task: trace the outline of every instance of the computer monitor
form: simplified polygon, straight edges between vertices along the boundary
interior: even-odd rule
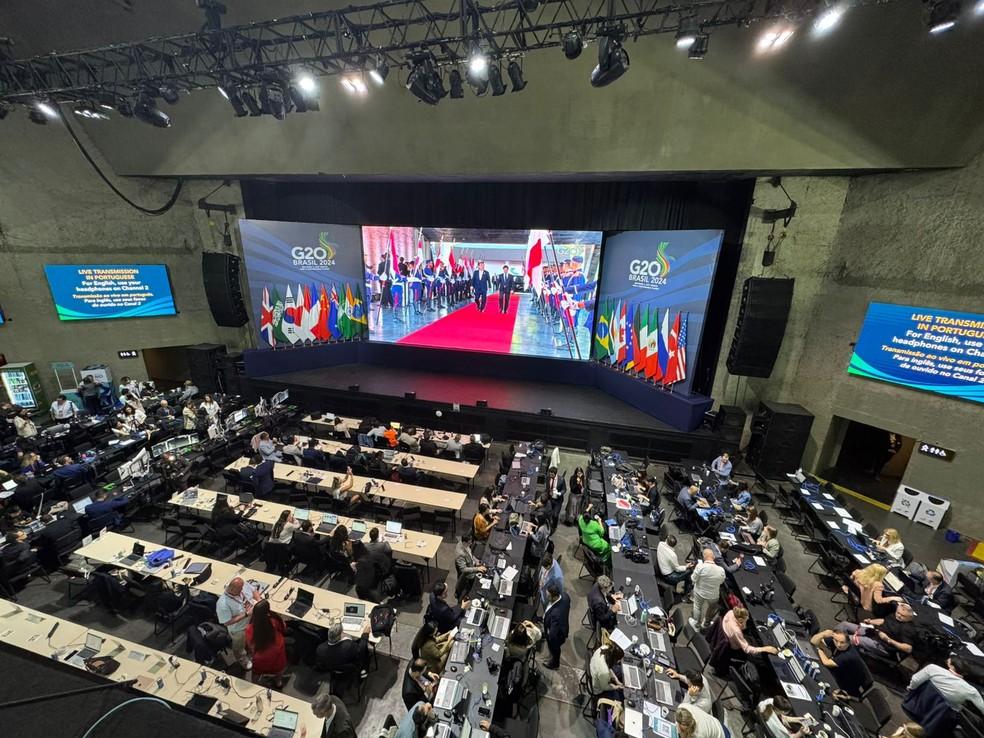
[[[151,453],[154,458],[162,456],[165,452],[169,450],[169,441],[165,441],[153,445],[151,448]]]
[[[87,496],[77,500],[72,503],[73,508],[76,513],[80,515],[83,515],[87,506],[92,503],[91,497]]]
[[[130,475],[136,477],[143,476],[150,472],[151,459],[151,455],[146,448],[140,451],[129,463]]]
[[[271,406],[275,407],[287,401],[289,394],[289,390],[285,389],[275,394],[271,399]]]
[[[392,535],[397,535],[401,534],[402,530],[402,522],[398,521],[386,521],[386,533]]]
[[[129,461],[125,463],[121,464],[117,467],[116,472],[120,483],[126,482],[132,475]]]

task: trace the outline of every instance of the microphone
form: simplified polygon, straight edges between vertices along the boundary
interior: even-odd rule
[[[47,639],[49,642],[53,635],[57,630],[60,624],[57,620],[53,625],[49,631],[47,635]]]
[[[198,685],[200,687],[203,685],[207,677],[207,673],[205,669],[200,670],[200,677]]]

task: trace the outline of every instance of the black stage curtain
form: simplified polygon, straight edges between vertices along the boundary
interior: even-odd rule
[[[626,230],[724,229],[725,237],[712,290],[692,391],[709,395],[721,346],[754,185],[752,178],[721,181],[603,181],[559,182],[528,181],[512,182],[342,182],[243,180],[242,187],[246,216],[253,219],[368,225],[413,225],[443,227],[536,228],[615,231]]]

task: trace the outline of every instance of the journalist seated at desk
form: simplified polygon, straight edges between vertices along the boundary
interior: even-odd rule
[[[465,599],[461,601],[460,606],[451,606],[446,602],[447,586],[444,582],[436,582],[433,588],[426,614],[425,620],[436,622],[439,633],[443,634],[457,626],[471,605],[470,600]]]
[[[36,560],[35,554],[27,540],[26,534],[22,531],[10,531],[5,534],[3,546],[0,550],[0,554],[8,577],[30,567]]]
[[[57,482],[63,485],[80,483],[88,478],[91,473],[91,469],[88,464],[74,462],[70,456],[64,455],[55,459],[55,468],[53,474]]]
[[[318,439],[311,438],[307,443],[303,451],[302,456],[303,465],[312,468],[324,470],[327,469],[328,461],[324,452],[320,449]]]
[[[917,637],[918,626],[913,622],[914,612],[911,606],[906,602],[898,602],[894,613],[884,618],[866,619],[860,624],[841,622],[834,629],[846,633],[850,638],[851,642],[863,652],[885,657],[894,656],[902,658],[912,654]]]
[[[678,494],[676,500],[680,507],[689,512],[694,512],[698,507],[705,508],[709,507],[707,500],[699,496],[700,488],[696,485],[689,485],[681,489]]]
[[[129,498],[126,494],[118,497],[110,497],[104,490],[100,490],[92,497],[93,501],[84,508],[84,515],[90,525],[90,529],[108,527],[113,529],[121,527],[124,521],[122,510],[129,504]]]
[[[334,622],[327,628],[327,639],[316,648],[316,668],[321,671],[358,671],[360,678],[366,678],[369,661],[369,635],[371,626],[367,620],[358,639],[345,639],[342,622]]]
[[[933,570],[926,571],[926,578],[923,590],[923,599],[928,602],[935,603],[944,613],[950,614],[956,605],[955,597],[951,587],[944,579],[940,572]]]

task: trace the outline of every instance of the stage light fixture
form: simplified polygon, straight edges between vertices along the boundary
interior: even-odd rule
[[[775,26],[764,32],[760,37],[756,45],[756,49],[758,53],[770,53],[776,51],[785,46],[794,34],[795,30],[789,26]]]
[[[511,82],[512,92],[518,92],[523,90],[528,85],[524,78],[522,69],[519,63],[515,60],[511,60],[508,65],[507,72]]]
[[[450,97],[453,99],[460,99],[464,97],[462,76],[460,72],[456,67],[450,71],[449,75]]]
[[[984,16],[984,0],[977,0],[973,10],[974,15],[979,16]]]
[[[413,61],[413,65],[406,84],[408,90],[416,97],[423,102],[430,105],[436,105],[441,99],[447,95],[447,91],[444,87],[440,74],[435,68],[432,57],[424,55],[416,57]]]
[[[359,96],[363,96],[367,94],[368,88],[360,73],[351,73],[342,76],[340,83],[345,90],[351,94]]]
[[[504,94],[506,90],[502,79],[500,67],[498,61],[490,66],[489,71],[489,82],[492,92],[492,96],[500,96]]]
[[[388,66],[384,60],[380,58],[376,63],[374,67],[368,72],[371,79],[376,85],[381,86],[384,84],[389,72]]]
[[[29,112],[29,120],[33,123],[40,125],[46,125],[48,121],[48,117],[40,111],[32,107]]]
[[[483,408],[487,408],[488,406],[488,401],[479,399],[480,400],[476,400],[476,407]]]
[[[120,96],[122,97],[117,98],[115,102],[115,108],[122,117],[130,118],[134,116],[133,106],[128,98]]]
[[[815,35],[824,35],[834,29],[841,21],[846,11],[846,6],[839,4],[828,5],[819,13],[814,22],[813,27],[813,31]]]
[[[952,29],[956,24],[961,7],[960,2],[953,0],[938,0],[930,5],[929,26],[929,33],[936,35],[943,33]]]
[[[678,29],[675,35],[675,44],[677,48],[682,50],[689,49],[696,40],[698,33],[696,18],[690,17],[688,18],[681,18]]]
[[[77,104],[73,111],[74,114],[87,119],[93,119],[108,120],[109,116],[97,110],[93,105],[86,103]]]
[[[171,126],[171,118],[157,107],[155,99],[150,95],[146,93],[142,93],[134,106],[133,111],[134,116],[139,120],[155,127],[166,128]]]
[[[409,391],[404,393],[405,400],[406,399],[411,400],[415,400],[416,396],[415,392]]]
[[[599,37],[598,63],[591,73],[590,80],[592,86],[598,88],[606,86],[620,78],[627,70],[629,66],[629,56],[622,46],[620,38],[614,34]]]
[[[572,30],[563,36],[563,48],[565,56],[568,60],[573,60],[579,57],[583,49],[583,40],[580,33],[576,30]]]
[[[487,54],[477,48],[473,50],[469,59],[469,77],[473,78],[477,80],[482,80],[486,79],[489,73],[489,60]]]
[[[696,37],[693,43],[688,50],[688,58],[692,60],[703,60],[707,54],[709,43],[709,34],[703,32],[699,32]]]
[[[179,101],[179,94],[176,88],[170,85],[162,85],[157,88],[158,95],[169,105],[177,104]]]
[[[308,73],[303,73],[296,78],[296,87],[305,95],[311,96],[316,94],[318,90],[318,85],[314,77]]]
[[[250,117],[258,117],[262,115],[262,110],[253,92],[247,89],[240,90],[240,96],[242,101],[249,113]]]
[[[278,81],[267,79],[262,83],[259,97],[261,112],[272,115],[279,120],[284,120],[287,114],[287,101],[282,86]]]
[[[6,103],[0,102],[0,121],[6,118],[11,109]]]
[[[248,111],[243,99],[243,97],[239,90],[231,84],[226,84],[218,87],[220,94],[229,102],[233,109],[235,117],[244,117],[248,115]]]
[[[38,111],[48,118],[52,118],[53,119],[58,117],[58,112],[51,103],[44,101],[37,101],[34,106],[37,111]]]

